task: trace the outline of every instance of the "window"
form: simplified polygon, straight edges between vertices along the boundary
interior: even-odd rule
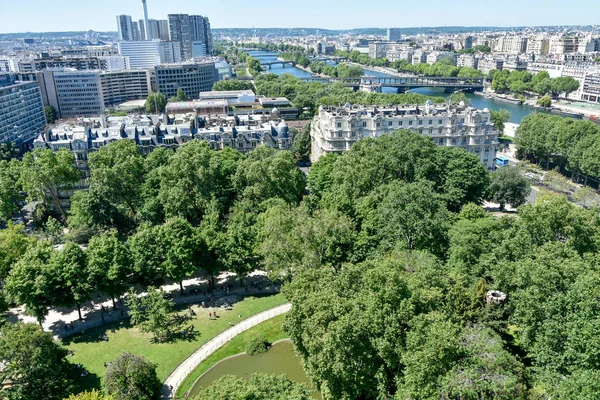
[[[429,128],[429,134],[432,134],[433,132],[433,128]]]
[[[443,124],[443,120],[441,119],[439,119],[438,122],[438,124],[441,124],[439,125]]]
[[[402,126],[403,122],[404,121],[399,121],[399,126]]]
[[[443,133],[443,128],[439,127],[441,128],[438,128],[438,133],[441,134]]]
[[[412,126],[413,125],[413,121],[411,121],[413,120],[409,121],[409,126]]]
[[[388,126],[393,126],[393,121],[389,121],[388,124]]]
[[[423,123],[422,119],[421,121],[420,119],[418,122],[418,125],[422,125]]]
[[[339,121],[337,124],[337,128],[341,128],[342,125]]]
[[[367,126],[367,122],[362,122],[362,126],[363,128]]]
[[[419,134],[422,134],[423,132],[423,128],[419,128]]]
[[[431,120],[429,120],[429,125],[432,125],[433,123],[433,121]]]

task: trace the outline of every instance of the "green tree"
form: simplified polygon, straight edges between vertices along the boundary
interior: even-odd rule
[[[190,276],[200,268],[200,263],[204,254],[207,252],[206,245],[201,239],[196,231],[187,220],[181,217],[176,217],[168,220],[160,227],[158,232],[161,249],[164,258],[162,268],[166,277],[174,281],[179,282],[181,294],[183,292],[183,279]]]
[[[244,81],[235,79],[225,80],[219,81],[214,83],[213,87],[213,91],[231,91],[238,90],[253,91],[254,87],[252,83],[248,81]]]
[[[39,327],[33,324],[24,324],[20,322],[14,324],[5,324],[0,329],[0,358],[4,362],[0,374],[0,380],[3,384],[0,392],[3,398],[10,400],[60,400],[73,389],[71,378],[71,366],[66,359],[68,352],[58,342],[54,340],[51,333],[45,332]]]
[[[148,287],[146,296],[137,296],[134,290],[128,292],[126,301],[131,319],[132,324],[140,327],[142,331],[152,333],[155,341],[160,342],[166,341],[170,338],[173,324],[171,314],[174,309],[174,303],[165,297],[165,294],[162,289],[156,289],[152,287]]]
[[[552,106],[552,100],[550,96],[546,95],[545,95],[538,100],[537,103],[539,106],[547,108]]]
[[[403,354],[402,362],[406,365],[403,380],[396,398],[432,399],[440,397],[439,379],[452,369],[460,354],[460,327],[446,318],[443,314],[435,312],[416,316],[410,323],[411,328],[406,337],[406,350]]]
[[[306,385],[294,382],[283,374],[278,376],[257,373],[250,376],[250,380],[230,375],[225,376],[216,381],[211,385],[202,389],[200,393],[193,398],[193,400],[244,400],[248,399],[263,400],[310,400],[312,391]]]
[[[109,395],[113,396],[115,400],[158,400],[160,397],[160,392],[162,385],[156,374],[156,365],[151,363],[141,356],[137,356],[130,353],[123,353],[111,362],[107,369],[102,383],[105,392]]]
[[[176,96],[172,99],[175,101],[188,101],[189,99],[189,98],[185,92],[180,88],[179,88],[176,93]]]
[[[305,371],[318,388],[332,398],[373,399],[393,396],[404,370],[402,358],[405,353],[406,336],[415,313],[436,307],[436,292],[443,289],[438,286],[443,272],[435,266],[434,258],[420,253],[401,253],[384,260],[374,259],[358,265],[346,264],[337,272],[329,268],[303,269],[284,289],[284,293],[293,305],[284,322],[284,331],[289,335],[302,359]]]
[[[66,219],[66,212],[62,203],[63,193],[72,189],[74,184],[81,178],[81,174],[74,166],[74,156],[68,149],[61,149],[57,152],[47,149],[37,149],[32,153],[26,153],[23,158],[21,172],[20,182],[23,188],[28,194],[28,198],[33,201],[42,201],[50,208],[54,208],[59,211],[63,219]]]
[[[46,120],[48,124],[53,124],[56,122],[57,118],[57,113],[54,107],[48,105],[44,107],[44,109]]]
[[[509,204],[513,207],[517,207],[524,204],[531,190],[529,181],[523,176],[516,167],[503,167],[492,173],[491,178],[491,183],[489,189],[489,193],[490,199],[499,204],[502,211],[504,208],[505,204]]]
[[[511,354],[504,348],[505,344],[499,336],[488,328],[480,326],[475,326],[466,329],[460,340],[461,345],[458,351],[460,357],[452,371],[442,378],[442,389],[436,398],[457,398],[471,400],[489,398],[506,400],[513,399],[519,399],[524,400],[529,398],[526,382],[524,366]]]
[[[159,92],[157,93],[150,93],[146,100],[146,113],[153,114],[158,114],[164,112],[166,106],[168,101],[164,94]]]
[[[309,191],[313,194],[320,197],[325,193],[330,191],[332,183],[332,174],[334,170],[336,161],[339,156],[337,153],[329,153],[322,157],[311,167],[307,180],[307,186]]]
[[[70,395],[68,399],[64,399],[67,400],[114,400],[114,396],[107,396],[103,395],[100,391],[94,389],[90,392],[83,392],[76,395],[72,394]]]
[[[111,297],[114,307],[116,308],[115,298],[125,293],[129,274],[131,269],[130,265],[131,261],[127,246],[120,240],[117,232],[114,230],[105,232],[93,237],[90,241],[86,252],[87,256],[87,267],[89,275],[89,280],[95,288],[107,294]]]
[[[89,189],[85,195],[74,197],[74,203],[72,214],[72,219],[87,224],[116,227],[122,232],[127,232],[137,218],[137,213],[142,206],[141,201],[141,189],[144,178],[144,160],[133,140],[119,140],[106,146],[95,152],[91,153],[89,157],[90,177],[88,181]]]
[[[21,224],[16,225],[11,222],[10,221],[5,229],[0,230],[0,280],[3,281],[7,278],[13,266],[26,252],[30,247],[34,246],[36,242],[35,239],[25,233],[24,226]]]
[[[449,96],[449,100],[454,104],[458,104],[462,102],[466,105],[470,104],[470,102],[467,98],[465,94],[462,92],[458,92],[460,93],[454,93]]]
[[[511,116],[510,112],[508,110],[504,109],[500,109],[499,111],[491,111],[490,113],[493,124],[500,134],[504,134],[505,123],[509,121]]]
[[[276,202],[266,212],[259,217],[259,252],[262,257],[265,270],[275,278],[289,278],[296,274],[302,268],[319,268],[325,266],[329,266],[335,269],[339,268],[343,262],[350,259],[355,238],[355,228],[352,220],[335,210],[329,209],[318,210],[311,214],[305,207],[293,208],[283,202]]]
[[[139,283],[145,286],[159,284],[163,282],[165,277],[162,269],[162,265],[164,258],[159,240],[159,226],[152,226],[148,224],[143,224],[137,229],[136,233],[128,238],[127,243],[127,247],[130,253],[132,268],[132,273],[129,279],[131,283]]]
[[[54,287],[55,296],[54,305],[69,307],[76,306],[78,311],[79,319],[82,320],[81,305],[84,301],[89,300],[94,288],[89,281],[89,272],[87,266],[86,255],[80,247],[73,242],[69,242],[60,250],[53,252],[48,265],[51,271],[57,275],[58,285]]]
[[[160,169],[160,187],[158,198],[164,208],[167,217],[181,216],[196,225],[201,222],[213,198],[227,202],[232,190],[232,175],[235,171],[239,153],[232,151],[215,152],[205,141],[193,140],[177,148],[176,152],[170,159],[168,164]]]
[[[303,173],[296,167],[292,154],[288,152],[282,152],[266,146],[259,146],[240,162],[233,180],[237,190],[242,196],[256,203],[260,203],[271,198],[280,198],[289,203],[298,203],[304,193],[306,185],[306,179]]]
[[[297,161],[308,161],[310,157],[311,145],[311,138],[310,134],[311,124],[309,123],[304,127],[300,130],[293,130],[292,132],[293,140],[292,149],[291,149],[294,156]]]
[[[44,320],[48,313],[48,308],[53,304],[57,285],[55,280],[57,277],[55,271],[51,271],[48,265],[54,251],[48,242],[39,241],[33,246],[28,248],[25,253],[13,267],[8,276],[5,286],[6,292],[11,300],[20,305],[25,305],[25,312],[35,317],[40,325]]]
[[[19,154],[19,150],[14,143],[15,142],[10,142],[8,143],[4,143],[0,144],[0,160],[7,161],[9,161],[16,158]]]
[[[418,182],[406,184],[396,182],[383,189],[385,193],[378,207],[373,219],[369,219],[365,222],[371,231],[378,236],[380,242],[379,246],[383,250],[395,248],[414,250],[428,250],[435,254],[442,254],[447,245],[447,233],[449,218],[448,212],[443,202],[433,191],[430,182]]]
[[[20,190],[21,186],[19,182],[20,170],[20,164],[16,160],[9,162],[2,160],[0,163],[0,220],[5,221],[10,221],[13,214],[16,213],[20,213],[21,207],[25,198]]]

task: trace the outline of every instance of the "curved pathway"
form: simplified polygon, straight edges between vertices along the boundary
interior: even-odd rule
[[[173,399],[178,389],[185,378],[205,359],[233,338],[243,332],[267,320],[283,314],[287,312],[291,309],[291,304],[289,303],[262,312],[244,320],[220,334],[202,346],[186,359],[168,376],[163,385],[162,399]]]

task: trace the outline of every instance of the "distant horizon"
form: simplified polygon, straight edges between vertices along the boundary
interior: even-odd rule
[[[572,25],[516,25],[512,26],[490,25],[450,25],[428,26],[417,26],[403,27],[395,26],[377,27],[373,26],[369,27],[357,27],[345,29],[336,29],[320,27],[308,27],[304,26],[294,27],[281,27],[276,26],[266,27],[211,27],[211,30],[229,30],[233,29],[248,30],[267,30],[271,29],[290,30],[303,30],[307,29],[314,30],[337,31],[370,30],[380,29],[385,31],[389,28],[410,30],[419,29],[459,28],[472,29],[486,29],[490,28],[497,29],[539,28],[546,28],[563,27],[567,28],[576,27],[585,27],[600,28],[600,24],[597,25],[576,24]],[[30,31],[8,32],[0,32],[0,35],[32,34],[53,33],[85,33],[91,31],[99,33],[118,33],[117,29],[105,31],[89,29],[85,30],[53,31]]]
[[[597,5],[594,0],[572,0],[567,4],[561,0],[509,0],[487,3],[483,7],[479,0],[464,0],[454,5],[442,0],[436,0],[410,5],[391,0],[379,0],[376,5],[366,4],[360,0],[305,0],[299,2],[264,0],[254,5],[242,0],[203,2],[193,0],[174,0],[167,2],[148,0],[148,13],[150,19],[165,19],[168,14],[182,13],[203,15],[209,18],[214,29],[250,29],[258,27],[282,27],[278,29],[299,29],[291,27],[303,24],[305,28],[336,30],[367,29],[362,27],[376,25],[406,29],[411,28],[403,25],[416,25],[420,22],[431,27],[495,27],[500,28],[562,26],[594,26],[600,23],[595,12]],[[141,0],[105,0],[101,3],[72,0],[28,0],[26,8],[21,3],[4,0],[0,17],[0,33],[84,32],[90,30],[101,32],[115,32],[117,15],[131,15],[134,20],[144,19]]]

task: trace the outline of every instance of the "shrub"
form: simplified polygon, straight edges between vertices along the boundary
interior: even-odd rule
[[[271,345],[264,337],[260,336],[255,338],[251,340],[247,347],[246,351],[248,355],[254,355],[266,352],[270,349]]]

